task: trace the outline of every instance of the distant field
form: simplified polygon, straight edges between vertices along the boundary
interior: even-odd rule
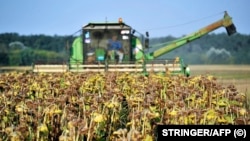
[[[33,68],[30,66],[0,66],[0,73],[3,72],[9,71],[13,71],[17,70],[18,71],[23,71],[30,70]]]
[[[240,90],[244,90],[250,87],[250,65],[190,65],[191,73],[191,75],[212,74],[211,75],[217,76],[216,77],[220,83],[227,85],[227,84],[231,84],[238,85],[236,86],[242,89]]]
[[[250,103],[250,65],[190,65],[191,73],[191,75],[210,74],[216,76],[218,82],[224,86],[226,87],[227,86],[231,84],[235,85],[239,92],[241,92],[245,93],[248,97],[249,100],[248,100]]]

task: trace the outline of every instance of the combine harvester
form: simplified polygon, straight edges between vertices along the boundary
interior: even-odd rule
[[[213,23],[206,26],[195,32],[173,41],[163,47],[152,52],[145,52],[149,47],[149,39],[148,32],[146,32],[146,36],[144,36],[125,23],[121,19],[116,23],[110,23],[106,22],[102,23],[90,23],[82,27],[82,35],[76,38],[73,43],[70,49],[70,57],[67,63],[63,64],[42,64],[34,63],[33,68],[33,72],[64,72],[68,71],[73,72],[110,72],[114,71],[119,72],[141,72],[148,75],[148,72],[165,72],[167,71],[174,75],[175,74],[182,74],[186,76],[190,76],[190,71],[186,64],[184,63],[183,59],[178,57],[173,59],[163,60],[156,59],[159,57],[174,50],[211,32],[221,27],[225,27],[227,32],[229,36],[236,33],[236,28],[226,10],[223,18]],[[117,36],[123,47],[123,51],[124,55],[121,62],[118,63],[118,56],[113,52],[108,54],[108,47],[107,42],[113,35]],[[139,36],[134,35],[137,33]]]

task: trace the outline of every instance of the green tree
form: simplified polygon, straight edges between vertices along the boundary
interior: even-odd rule
[[[20,52],[22,51],[20,50],[13,50],[15,51],[11,51],[9,54],[9,65],[12,66],[20,66],[22,63],[22,57]]]
[[[8,65],[9,60],[8,55],[8,46],[7,48],[6,44],[2,43],[0,43],[0,65]]]

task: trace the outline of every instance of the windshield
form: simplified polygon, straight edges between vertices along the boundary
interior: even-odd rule
[[[121,42],[123,50],[125,55],[129,55],[130,51],[130,31],[128,30],[123,30],[117,29],[111,30],[99,29],[96,29],[92,30],[86,30],[83,32],[84,44],[84,49],[85,53],[93,53],[97,48],[101,48],[107,50],[108,48],[108,42],[111,38],[112,40],[112,36],[116,35],[119,42]]]

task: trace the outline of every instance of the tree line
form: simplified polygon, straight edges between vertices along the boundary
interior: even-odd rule
[[[32,65],[33,62],[38,61],[42,61],[46,63],[67,62],[70,54],[69,50],[75,37],[73,36],[60,36],[56,35],[52,36],[46,35],[20,35],[17,33],[4,33],[0,35],[0,65],[11,66]],[[199,39],[189,43],[162,56],[158,59],[166,59],[170,58],[179,57],[183,58],[188,64],[250,64],[250,35],[239,34],[239,33],[229,36],[225,33],[216,34],[212,33],[204,36]],[[169,35],[164,37],[154,38],[150,38],[150,47],[149,51],[153,51],[159,48],[164,46],[163,44],[178,38]]]
[[[32,65],[33,62],[40,61],[47,63],[66,62],[68,58],[68,49],[72,43],[75,37],[71,36],[60,36],[54,35],[56,36],[40,35],[20,35],[17,33],[2,33],[4,34],[0,34],[0,65],[13,66],[23,66]]]

